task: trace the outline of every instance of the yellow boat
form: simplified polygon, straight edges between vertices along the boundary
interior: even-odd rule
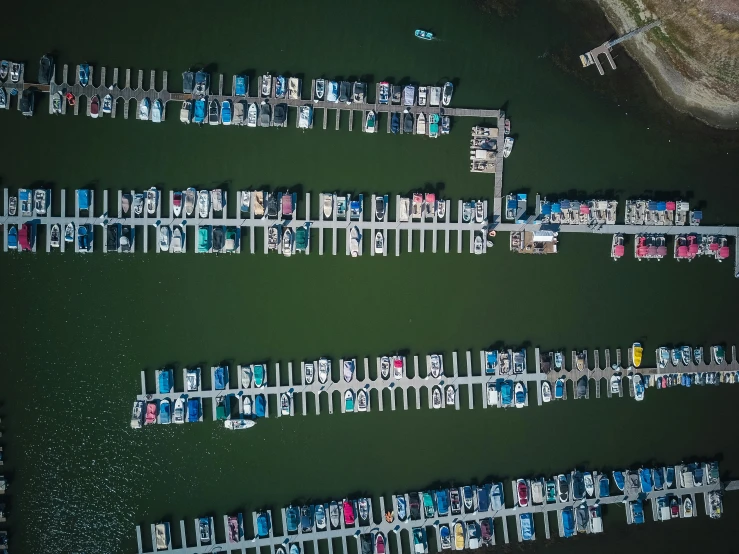
[[[461,522],[457,522],[454,526],[455,542],[455,546],[456,550],[463,550],[465,547],[465,533],[463,524]]]
[[[640,343],[635,342],[632,346],[632,356],[633,365],[636,369],[641,365],[643,350]]]

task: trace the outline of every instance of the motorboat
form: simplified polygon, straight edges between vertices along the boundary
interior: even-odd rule
[[[282,239],[282,254],[287,257],[292,256],[293,244],[293,233],[292,229],[288,227],[289,228],[285,228]]]
[[[185,421],[185,404],[184,399],[181,397],[175,401],[172,420],[176,424],[183,424]]]
[[[697,347],[693,348],[693,360],[695,365],[699,365],[703,363],[703,347],[701,346],[702,347]]]
[[[180,120],[182,123],[189,124],[192,118],[192,102],[188,100],[182,102],[180,112]]]
[[[428,547],[427,536],[425,527],[414,527],[412,531],[413,533],[413,544],[414,554],[428,554]]]
[[[690,364],[691,358],[691,350],[690,346],[685,345],[681,347],[681,360],[684,366],[688,366]]]
[[[458,521],[454,525],[454,544],[455,550],[464,550],[466,545],[465,527],[463,522]]]
[[[511,125],[510,121],[507,117],[504,121],[504,136],[506,136],[510,135]]]
[[[447,385],[446,390],[446,404],[449,405],[455,405],[456,401],[456,390],[454,386],[452,385]]]
[[[149,98],[145,98],[140,102],[139,111],[139,119],[141,120],[148,121],[149,119],[150,106],[150,102]]]
[[[250,103],[247,110],[247,114],[246,123],[247,127],[252,127],[252,128],[257,126],[258,114],[258,108],[256,103]]]
[[[0,62],[0,81],[4,81],[7,79],[9,72],[10,65],[8,61],[7,60],[3,60],[1,61]]]
[[[414,117],[412,113],[407,109],[403,113],[403,134],[412,134],[414,126]]]
[[[0,109],[5,109],[8,105],[8,100],[7,95],[4,88],[0,87]],[[58,99],[60,96],[56,95],[53,100],[54,104],[54,113],[61,113],[61,104]]]
[[[98,118],[100,114],[100,101],[99,96],[95,95],[90,99],[90,116],[93,118]]]
[[[576,520],[576,525],[578,533],[586,533],[588,529],[589,517],[587,504],[584,502],[575,508]]]
[[[355,512],[353,503],[346,499],[343,499],[343,508],[344,524],[347,526],[353,526],[355,522]]]
[[[158,191],[154,186],[147,191],[146,199],[147,209],[147,213],[150,215],[157,215],[158,197]]]
[[[554,353],[554,365],[557,370],[561,370],[564,369],[563,365],[564,357],[562,351],[558,351]]]
[[[329,520],[331,527],[335,529],[340,526],[341,516],[341,509],[337,501],[332,501],[329,505]]]
[[[84,87],[88,85],[90,76],[90,69],[89,64],[84,63],[79,65],[78,76],[78,80],[80,85]],[[12,76],[12,68],[11,70],[11,78]],[[18,65],[17,63],[12,65]]]
[[[474,254],[477,255],[481,255],[483,252],[483,240],[481,236],[477,234],[476,235],[474,241]]]
[[[498,402],[498,393],[495,382],[489,382],[486,384],[486,388],[487,402],[488,406],[496,406]]]
[[[460,515],[462,509],[461,496],[458,488],[454,488],[450,489],[449,493],[450,501],[450,510],[452,515]]]
[[[145,421],[144,419],[145,425],[155,424],[157,420],[157,404],[154,402],[148,402],[146,406]]]
[[[313,510],[312,506],[305,505],[300,508],[300,526],[302,533],[308,533],[313,531],[314,523],[313,514]]]
[[[65,242],[73,242],[75,238],[75,228],[74,223],[70,222],[65,227],[65,236],[64,238]]]
[[[50,246],[56,248],[60,247],[60,243],[61,229],[60,224],[56,223],[51,226]]]
[[[241,387],[245,389],[249,388],[251,386],[253,377],[253,371],[252,366],[247,364],[241,366],[240,379]]]
[[[390,366],[391,364],[390,357],[386,356],[380,357],[380,371],[382,379],[388,379],[390,375]]]
[[[218,100],[214,98],[211,98],[208,103],[208,121],[209,125],[220,125],[220,115],[219,117],[220,110],[220,106]]]
[[[529,504],[529,491],[527,483],[524,479],[519,478],[516,482],[517,497],[518,505],[521,507],[527,507]]]
[[[452,82],[446,82],[443,88],[442,99],[442,105],[446,107],[450,104],[452,97],[454,88]]]
[[[272,86],[272,77],[268,72],[261,77],[261,96],[267,98],[271,96]]]
[[[462,221],[465,223],[470,223],[472,220],[474,209],[474,202],[465,202],[463,205]]]
[[[588,497],[593,498],[595,495],[594,481],[591,473],[587,471],[583,473],[583,479],[586,493]]]
[[[375,254],[384,254],[384,235],[382,231],[378,230],[375,235],[374,250]]]
[[[720,491],[713,491],[708,494],[707,504],[709,508],[708,513],[709,517],[713,519],[717,519],[721,517],[723,510],[722,497]]]
[[[299,106],[299,111],[298,128],[303,129],[308,129],[312,124],[312,116],[313,110],[312,106],[309,105]]]
[[[586,494],[584,476],[582,472],[576,470],[572,472],[571,485],[571,491],[573,500],[583,500]]]
[[[450,116],[445,115],[441,117],[441,134],[444,135],[448,135],[450,132],[451,123],[451,119]]]
[[[298,531],[298,527],[300,523],[300,510],[296,506],[289,505],[285,512],[287,533],[295,533]]]
[[[151,114],[151,118],[152,122],[157,123],[161,123],[162,119],[163,108],[161,100],[158,99],[154,101]]]
[[[205,98],[199,98],[195,100],[192,119],[194,123],[201,125],[205,123],[207,116],[206,111],[207,107]]]
[[[358,226],[353,226],[350,232],[350,252],[352,257],[357,257],[359,253],[359,248],[360,234]]]
[[[344,103],[350,105],[352,101],[351,89],[352,87],[350,82],[346,81],[341,81],[339,88],[339,102]]]
[[[557,476],[558,494],[558,498],[561,503],[565,503],[569,501],[570,493],[570,489],[568,476],[564,474],[560,474]]]
[[[635,400],[640,401],[644,400],[645,387],[642,376],[636,373],[633,377],[633,381]]]
[[[224,422],[224,428],[231,430],[240,430],[252,428],[256,425],[256,421],[249,419],[225,419]]]
[[[355,405],[355,393],[350,389],[345,392],[344,398],[345,402],[345,412],[353,412]]]
[[[546,481],[546,503],[557,503],[557,485],[555,480],[551,479]]]
[[[329,81],[328,86],[326,97],[327,102],[337,103],[338,101],[339,89],[339,85],[337,81]]]
[[[221,120],[223,125],[232,125],[232,105],[231,101],[227,99],[223,101],[221,108]]]
[[[10,196],[8,200],[8,215],[12,217],[16,216],[17,212],[18,200],[16,196]]]
[[[407,502],[404,496],[401,495],[396,497],[397,510],[396,510],[399,521],[405,521],[407,517]]]
[[[270,532],[271,526],[270,515],[266,512],[262,511],[257,514],[257,534],[260,538],[264,538],[268,536]]]
[[[687,494],[683,499],[682,503],[683,511],[683,517],[687,518],[693,516],[693,503],[691,497]]]
[[[544,503],[544,483],[542,479],[535,479],[531,481],[530,491],[531,489],[531,500],[533,504],[539,505]]]
[[[159,246],[161,251],[169,251],[171,239],[171,231],[169,226],[163,225],[159,229]]]
[[[268,250],[276,250],[280,242],[280,229],[281,229],[278,225],[274,225],[268,228]]]
[[[623,471],[619,470],[613,470],[612,474],[616,487],[620,492],[624,492],[625,482],[625,475]]]
[[[369,400],[367,391],[364,389],[360,389],[356,395],[356,403],[357,411],[362,412],[366,412],[368,407]]]
[[[657,363],[659,369],[665,369],[670,359],[669,349],[665,347],[659,347],[657,350]]]
[[[569,538],[575,535],[576,530],[575,525],[574,511],[572,506],[568,506],[562,509],[561,514],[563,533],[565,538]]]
[[[644,524],[644,517],[643,508],[641,500],[636,500],[629,502],[629,512],[631,516],[632,522],[635,524]]]
[[[442,200],[438,200],[436,204],[436,215],[438,219],[443,219],[445,218],[446,210],[446,201]]]
[[[514,139],[510,136],[506,136],[504,140],[504,145],[503,154],[504,158],[508,158],[509,157],[513,147],[514,143]]]
[[[441,356],[437,354],[433,354],[429,356],[429,370],[432,377],[438,379],[442,377],[443,373],[443,361]]]
[[[475,223],[483,223],[485,220],[485,208],[484,203],[481,199],[475,202]]]
[[[266,369],[264,364],[254,364],[252,370],[253,368],[253,378],[254,386],[260,388],[266,386],[267,382],[267,374]]]
[[[440,409],[442,406],[442,394],[441,389],[438,385],[433,387],[432,392],[432,409]]]
[[[155,537],[155,550],[167,550],[171,549],[171,540],[169,523],[160,523],[155,525],[154,535]]]
[[[242,404],[243,406],[243,413],[245,417],[251,417],[253,414],[253,405],[252,400],[250,396],[244,396]]]
[[[203,518],[199,518],[198,523],[200,539],[201,544],[209,544],[211,540],[212,533],[211,528],[211,522],[210,518],[204,517]]]
[[[598,479],[598,494],[599,498],[604,498],[610,496],[610,481],[605,474],[601,474]]]
[[[522,382],[518,381],[515,385],[514,389],[515,407],[518,408],[523,408],[526,403],[526,391],[524,386]]]
[[[314,102],[318,102],[324,100],[325,93],[326,83],[325,79],[321,78],[315,81]]]
[[[475,489],[470,486],[465,486],[462,490],[462,496],[464,508],[466,513],[474,513],[476,510],[476,502]]]
[[[184,194],[184,201],[185,215],[190,218],[194,213],[195,203],[196,194],[198,194],[194,188],[188,188]],[[176,212],[174,216],[177,216]]]
[[[259,112],[259,125],[262,127],[267,127],[271,126],[272,122],[271,118],[272,112],[270,104],[266,101],[262,101]]]
[[[425,106],[427,102],[427,87],[425,86],[421,86],[419,87],[418,98],[418,105],[421,106]]]
[[[712,347],[712,356],[715,364],[720,365],[724,363],[725,359],[725,351],[723,347],[724,346],[716,345]]]
[[[406,85],[403,90],[403,104],[406,106],[413,106],[415,103],[415,87],[412,85]]]
[[[367,133],[375,133],[376,129],[376,116],[375,111],[369,110],[366,115],[364,127],[364,131]]]
[[[643,353],[643,349],[640,343],[636,342],[632,346],[632,363],[634,368],[640,367]]]
[[[330,374],[331,366],[331,361],[325,358],[320,358],[318,364],[318,379],[321,384],[325,384],[328,379],[328,375]]]
[[[144,401],[134,401],[130,426],[135,429],[139,428],[143,425],[144,419],[145,410],[146,410]]]
[[[357,510],[360,522],[365,522],[365,523],[369,521],[369,502],[367,498],[360,498],[357,503]]]
[[[198,193],[198,210],[200,218],[208,218],[210,214],[211,196],[208,190],[199,190]]]
[[[315,372],[314,364],[309,362],[304,364],[304,369],[305,383],[308,385],[312,384],[314,380]]]
[[[545,380],[542,384],[541,390],[542,394],[542,401],[546,403],[550,402],[551,400],[551,386],[549,382]]]
[[[417,116],[416,125],[416,134],[421,135],[426,135],[426,122],[425,115],[420,111]]]
[[[680,364],[681,358],[681,352],[679,348],[673,348],[671,351],[671,361],[672,365],[676,367]]]
[[[665,470],[664,466],[659,468],[655,468],[652,470],[653,476],[654,490],[663,490],[665,481]]]
[[[324,219],[328,220],[332,218],[333,209],[334,195],[330,193],[323,193],[323,204],[322,208]]]
[[[47,211],[48,197],[48,191],[44,189],[36,189],[34,192],[34,210],[37,216],[45,216]]]
[[[648,468],[640,468],[639,471],[640,488],[643,493],[650,493],[654,489],[652,471]]]
[[[88,252],[92,250],[92,230],[91,225],[80,225],[78,229],[77,235],[78,249],[83,252]],[[22,247],[22,240],[21,245]]]
[[[678,498],[672,495],[669,502],[669,512],[670,518],[678,518],[680,515],[680,504]]]
[[[354,379],[355,367],[356,363],[354,359],[343,360],[343,377],[346,382],[350,382]]]
[[[400,117],[399,113],[395,112],[393,112],[391,116],[391,129],[390,129],[392,134],[398,134],[400,130]]]
[[[326,530],[326,513],[325,508],[323,504],[317,504],[314,509],[315,523],[317,530]]]
[[[405,360],[403,356],[393,356],[393,376],[395,380],[402,379],[404,372],[404,360]]]

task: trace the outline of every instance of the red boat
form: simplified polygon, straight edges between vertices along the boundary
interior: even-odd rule
[[[355,521],[355,517],[353,505],[351,502],[345,499],[343,502],[343,510],[345,525],[354,525]]]
[[[96,95],[91,99],[90,108],[90,113],[91,117],[96,118],[99,116],[100,106],[100,101],[99,97]]]
[[[66,99],[67,101],[70,106],[74,106],[76,102],[74,95],[70,92],[69,91],[66,95]]]
[[[519,504],[522,508],[528,506],[528,487],[526,483],[522,478],[517,481],[517,487]]]
[[[375,554],[385,554],[386,551],[385,546],[385,541],[384,537],[381,533],[377,533],[375,537]]]
[[[32,251],[32,230],[31,225],[26,223],[21,226],[19,230],[18,237],[18,247],[19,251]]]
[[[145,420],[145,424],[147,425],[156,423],[157,417],[157,406],[155,402],[147,403]]]

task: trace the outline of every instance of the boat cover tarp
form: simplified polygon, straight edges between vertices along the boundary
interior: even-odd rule
[[[657,206],[658,206],[657,202],[653,201],[649,201],[647,205],[647,209],[652,211],[656,211],[658,209]]]
[[[194,75],[192,71],[187,71],[182,73],[183,79],[183,92],[187,94],[193,93],[192,92],[194,79]]]
[[[669,201],[667,202],[666,203],[666,209],[674,211],[676,208],[676,203],[673,201]]]
[[[206,103],[204,99],[200,99],[195,102],[193,121],[196,123],[201,123],[205,120],[206,114]]]
[[[543,215],[547,215],[551,214],[552,210],[552,206],[548,203],[545,203],[541,205],[541,214]]]
[[[551,209],[552,213],[561,213],[561,204],[559,203],[555,203],[551,205]]]
[[[521,532],[523,540],[533,540],[534,534],[534,527],[532,515],[533,514],[528,513],[524,514],[520,514],[520,518]]]
[[[478,488],[478,510],[481,512],[488,511],[490,506],[490,485],[485,485]]]
[[[614,471],[613,474],[614,480],[617,487],[620,491],[623,491],[625,483],[625,480],[623,472],[619,471]]]
[[[80,189],[78,192],[79,205],[79,209],[84,210],[89,210],[89,190],[85,189]]]
[[[258,417],[264,417],[265,415],[266,401],[264,395],[260,395],[262,394],[256,396],[255,403],[255,415]]]
[[[236,76],[235,89],[235,95],[240,96],[246,96],[246,78],[243,76]]]
[[[520,193],[516,195],[518,201],[527,201],[527,194],[523,193]]]
[[[694,210],[693,213],[693,218],[697,220],[701,220],[702,218],[702,211],[698,210]]]
[[[507,209],[515,210],[517,208],[517,204],[516,200],[512,199],[509,199],[507,202],[506,207],[507,205]]]
[[[219,366],[215,371],[215,386],[216,390],[224,390],[226,385],[227,379],[225,368]]]
[[[666,209],[666,202],[658,202],[657,205],[657,210],[660,211],[665,211]]]
[[[633,521],[636,524],[640,524],[644,522],[644,518],[643,509],[641,501],[633,501],[631,505],[632,509]]]
[[[198,399],[188,399],[188,421],[194,422],[199,420],[200,412],[200,404]]]
[[[646,468],[642,468],[639,472],[641,488],[643,492],[648,493],[652,491],[652,484],[651,471]]]
[[[599,480],[599,497],[608,497],[610,494],[610,490],[609,481],[607,477],[601,476]]]
[[[500,390],[502,403],[505,407],[505,405],[510,405],[512,401],[512,396],[513,386],[512,381],[506,381],[501,385]]]
[[[664,485],[664,468],[655,468],[653,473],[654,485],[655,489],[661,489]]]
[[[436,502],[438,511],[440,515],[444,515],[448,513],[449,507],[449,496],[447,490],[440,490],[436,492]]]
[[[570,201],[568,200],[561,200],[560,202],[562,210],[563,209],[569,209],[570,207]]]
[[[574,535],[575,530],[573,512],[573,507],[568,506],[562,510],[562,518],[564,534],[566,538],[568,538]]]
[[[159,385],[160,393],[169,393],[171,389],[170,370],[165,370],[160,372],[159,377]]]
[[[259,537],[264,537],[268,535],[270,526],[269,517],[267,513],[260,513],[257,519],[257,529]]]

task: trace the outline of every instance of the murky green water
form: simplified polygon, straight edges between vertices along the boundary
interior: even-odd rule
[[[6,474],[12,479],[9,523],[15,552],[133,552],[136,525],[361,493],[377,495],[449,481],[464,482],[562,470],[577,464],[606,469],[648,461],[675,462],[689,456],[718,457],[727,476],[739,473],[739,447],[732,429],[739,386],[653,392],[641,406],[628,399],[574,401],[521,411],[408,411],[269,420],[247,434],[229,433],[212,423],[130,431],[129,407],[140,386],[139,372],[160,367],[262,360],[286,362],[326,355],[372,356],[401,348],[416,353],[476,350],[492,342],[551,348],[622,347],[641,339],[650,354],[660,343],[733,342],[739,328],[733,315],[737,286],[730,265],[712,261],[643,263],[610,261],[608,237],[565,236],[559,255],[545,258],[510,255],[503,240],[486,256],[404,253],[398,258],[311,256],[290,259],[246,254],[237,257],[76,255],[1,256],[4,291],[1,347],[5,366],[0,375]],[[622,201],[643,191],[660,198],[682,197],[703,207],[706,222],[736,222],[737,134],[714,133],[665,109],[622,53],[615,59],[620,69],[603,77],[579,71],[576,55],[609,37],[601,18],[577,4],[564,7],[551,1],[522,7],[514,19],[483,15],[473,6],[431,1],[357,5],[287,2],[272,6],[227,4],[196,9],[133,6],[101,25],[98,10],[71,10],[61,3],[46,10],[43,22],[5,27],[1,55],[34,62],[45,49],[65,62],[171,71],[170,89],[177,90],[181,70],[200,63],[227,74],[292,71],[309,79],[319,75],[430,82],[456,80],[455,106],[506,107],[519,142],[505,167],[504,190],[586,198],[611,191]],[[329,190],[399,193],[428,185],[450,198],[492,196],[492,178],[468,173],[469,120],[456,122],[451,136],[436,141],[346,131],[321,130],[320,118],[313,131],[183,127],[173,105],[166,125],[41,114],[26,122],[14,111],[0,114],[4,131],[0,186],[92,187],[103,189],[221,185],[233,191],[248,187],[289,187],[302,193]],[[729,494],[726,517],[717,523],[704,518],[627,530],[620,507],[606,513],[606,535],[567,543],[567,550],[621,552],[635,541],[645,549],[691,552],[705,544],[705,533],[715,533],[714,551],[730,552],[738,502]],[[429,45],[411,37],[414,27],[432,28],[442,39]],[[565,551],[561,540],[545,546],[543,538],[526,549]],[[191,28],[195,12],[206,18],[203,29]]]

